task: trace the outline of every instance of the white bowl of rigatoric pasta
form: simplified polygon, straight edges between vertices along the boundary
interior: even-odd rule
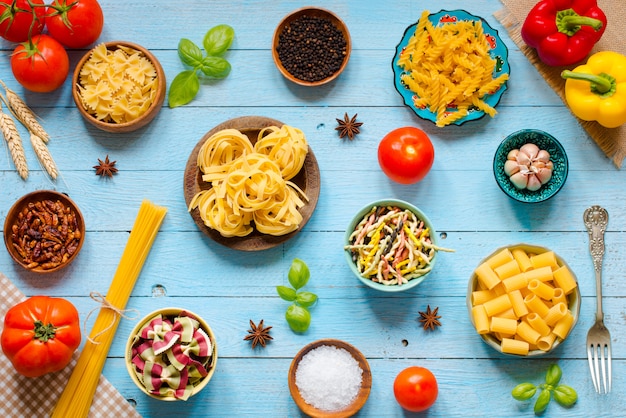
[[[152,121],[159,112],[164,101],[166,90],[166,79],[162,66],[154,55],[147,49],[134,43],[123,41],[113,41],[98,45],[83,56],[77,65],[73,75],[72,94],[75,103],[83,118],[99,129],[114,133],[124,133],[134,131],[145,126]]]
[[[344,253],[348,265],[356,277],[364,284],[374,289],[387,292],[397,292],[411,289],[423,282],[432,271],[438,258],[437,254],[439,249],[437,234],[430,220],[420,209],[405,201],[394,199],[384,199],[367,204],[359,210],[347,227],[344,238]]]
[[[529,357],[540,356],[551,352],[563,343],[577,323],[580,308],[581,296],[575,274],[563,259],[553,251],[545,247],[521,243],[499,248],[480,262],[473,272],[469,282],[467,294],[467,304],[469,317],[477,332],[488,345],[500,353],[521,357]]]

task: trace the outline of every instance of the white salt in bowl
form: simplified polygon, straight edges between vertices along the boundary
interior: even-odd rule
[[[305,346],[296,354],[290,366],[288,377],[288,382],[291,395],[297,405],[304,414],[312,417],[329,418],[348,417],[354,415],[360,410],[367,400],[371,389],[372,378],[369,365],[364,355],[357,349],[353,346],[343,341],[334,339],[322,339],[313,342]],[[354,400],[342,409],[329,411],[318,408],[306,402],[302,396],[296,382],[296,374],[300,363],[303,358],[313,350],[323,346],[329,346],[346,350],[358,364],[362,371],[361,380],[361,386]]]

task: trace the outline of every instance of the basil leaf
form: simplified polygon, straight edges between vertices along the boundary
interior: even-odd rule
[[[184,38],[179,41],[178,50],[178,54],[182,62],[187,65],[195,68],[200,66],[202,64],[203,54],[200,48],[194,43],[188,39]]]
[[[203,40],[203,45],[205,50],[208,55],[222,55],[231,45],[234,38],[234,29],[228,25],[222,24],[223,25],[218,25],[210,29],[206,34]]]
[[[298,292],[296,296],[296,302],[300,305],[304,307],[309,307],[313,305],[317,300],[317,295],[311,292],[307,292],[303,291],[304,292]]]
[[[548,406],[549,403],[551,399],[551,391],[547,390],[543,390],[539,395],[536,402],[534,406],[534,410],[535,414],[540,414],[544,412]]]
[[[188,70],[180,73],[175,77],[170,86],[168,97],[169,108],[172,108],[184,105],[190,102],[198,93],[200,84],[195,70]]]
[[[305,308],[294,304],[288,307],[286,312],[285,317],[291,329],[296,332],[305,332],[308,328],[310,324],[311,318],[309,311]]]
[[[559,404],[563,406],[568,407],[572,406],[576,402],[578,398],[577,393],[572,387],[565,385],[558,385],[554,390],[554,398]]]
[[[519,401],[523,401],[527,400],[531,398],[536,394],[537,387],[531,383],[522,383],[513,388],[511,393],[513,398]]]
[[[296,300],[296,292],[294,289],[284,286],[277,286],[276,288],[279,295],[282,299],[288,301],[292,301]]]
[[[554,386],[558,385],[562,375],[562,372],[560,368],[557,364],[554,364],[550,365],[546,374],[546,384],[551,385],[549,386]]]
[[[310,272],[305,262],[301,260],[296,258],[292,262],[290,269],[288,273],[288,278],[291,285],[296,289],[298,289],[306,285],[310,277]]]
[[[230,63],[226,60],[222,58],[212,56],[208,56],[203,58],[202,63],[201,61],[200,69],[205,75],[216,78],[224,78],[230,73],[231,67]]]

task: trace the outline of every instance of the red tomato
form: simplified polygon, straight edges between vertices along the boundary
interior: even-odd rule
[[[38,35],[32,39],[32,43],[26,42],[21,44],[16,47],[11,57],[11,67],[16,80],[26,89],[36,92],[49,92],[58,88],[63,84],[69,73],[69,58],[67,53],[62,45],[51,37],[47,35]]]
[[[47,18],[46,23],[49,34],[66,47],[71,48],[80,48],[94,43],[98,38],[102,32],[104,21],[103,13],[100,4],[95,0],[55,0],[47,9]]]
[[[4,326],[0,338],[2,350],[18,372],[26,377],[37,377],[47,373],[59,371],[68,365],[81,340],[80,322],[78,312],[72,303],[64,299],[44,296],[34,296],[19,303],[8,310],[4,319]]]
[[[381,141],[378,148],[378,157],[379,163],[384,173],[393,180],[399,183],[406,184],[416,183],[424,178],[432,166],[434,159],[434,149],[432,143],[426,133],[419,129],[414,127],[402,127],[389,132]]]
[[[45,11],[43,7],[35,7],[36,22],[31,26],[33,22],[33,17],[32,8],[29,4],[29,0],[0,0],[0,36],[11,42],[24,42],[28,40],[29,35],[34,36],[39,35],[43,30],[45,22]],[[31,0],[32,4],[44,5],[44,0]]]
[[[394,382],[394,394],[397,401],[403,409],[413,412],[418,412],[423,411],[431,407],[436,401],[438,394],[438,386],[435,376],[426,368],[416,366],[412,366],[401,371],[397,376]]]

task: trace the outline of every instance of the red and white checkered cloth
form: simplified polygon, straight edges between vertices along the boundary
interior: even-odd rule
[[[79,355],[79,351],[75,352],[71,363],[61,371],[36,378],[27,378],[17,373],[8,359],[0,349],[0,373],[3,377],[3,381],[0,387],[0,417],[7,418],[18,418],[49,417],[71,375]],[[89,413],[89,418],[102,417],[142,417],[111,384],[105,377],[101,375]],[[4,316],[9,309],[26,298],[6,276],[0,273],[0,333],[4,326]]]

